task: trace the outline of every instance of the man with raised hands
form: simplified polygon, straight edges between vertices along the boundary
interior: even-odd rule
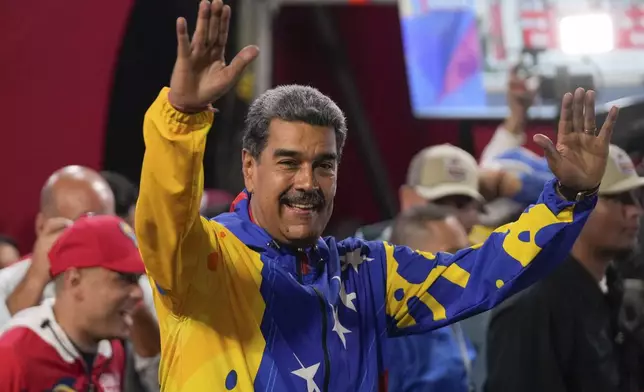
[[[485,243],[450,254],[419,252],[403,247],[351,238],[340,241],[320,237],[332,213],[340,159],[347,131],[344,115],[335,103],[316,89],[299,85],[282,86],[265,92],[249,107],[243,139],[242,168],[246,188],[237,197],[230,212],[209,220],[198,216],[203,184],[203,160],[206,137],[214,119],[211,104],[224,95],[258,53],[258,47],[245,47],[227,66],[224,56],[231,9],[218,0],[201,2],[195,34],[190,41],[184,18],[177,21],[178,54],[169,89],[165,87],[146,113],[144,124],[145,152],[135,224],[146,269],[154,287],[162,339],[160,378],[162,391],[256,390],[266,391],[372,391],[385,388],[386,380],[383,363],[385,337],[430,331],[486,310],[544,277],[564,260],[596,203],[596,193],[604,171],[617,108],[613,108],[600,131],[594,125],[594,92],[580,89],[564,96],[557,145],[541,134],[534,138],[545,149],[555,180],[548,182],[539,200],[515,222],[494,232]]]

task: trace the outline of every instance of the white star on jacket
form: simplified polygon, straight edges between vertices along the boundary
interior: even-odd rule
[[[332,331],[336,332],[338,335],[342,343],[344,348],[346,349],[346,341],[345,334],[351,333],[351,331],[340,324],[338,317],[338,309],[336,306],[333,310],[334,324]]]
[[[348,253],[340,258],[341,262],[343,263],[342,267],[342,271],[345,271],[350,264],[356,273],[358,272],[358,266],[362,264],[363,262],[368,261],[372,261],[375,259],[370,258],[365,255],[361,255],[361,249],[357,249]]]
[[[346,307],[356,312],[357,312],[355,305],[353,302],[356,298],[356,294],[355,292],[349,293],[346,292],[345,284],[346,283],[342,282],[340,287],[340,291],[339,295],[342,302]]]
[[[295,357],[299,364],[300,364],[301,368],[291,372],[292,374],[297,376],[305,380],[307,385],[307,392],[321,392],[314,380],[314,378],[321,363],[319,362],[308,367],[305,367],[296,355],[294,354]]]

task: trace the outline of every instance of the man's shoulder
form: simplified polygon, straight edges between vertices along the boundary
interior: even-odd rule
[[[212,230],[218,243],[235,246],[235,243],[241,242],[251,249],[264,247],[270,238],[264,230],[250,220],[245,218],[234,212],[230,212],[221,214],[209,220],[208,221],[209,230]]]
[[[6,329],[0,336],[0,355],[6,360],[7,355],[23,362],[35,355],[42,353],[49,345],[36,333],[29,328],[24,326],[17,326]]]
[[[348,237],[341,240],[337,240],[337,247],[340,255],[350,252],[354,251],[359,250],[363,253],[378,252],[382,251],[384,242],[379,240],[367,240],[363,238],[358,236]],[[333,237],[327,237],[326,241],[328,244],[328,239]]]

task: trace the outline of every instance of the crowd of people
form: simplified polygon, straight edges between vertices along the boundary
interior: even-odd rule
[[[272,391],[640,392],[644,390],[644,301],[644,276],[639,276],[638,232],[642,215],[641,192],[644,182],[630,156],[609,141],[618,110],[611,109],[605,124],[595,124],[593,91],[580,90],[564,95],[556,145],[543,135],[534,138],[546,153],[544,158],[525,148],[527,113],[536,93],[512,70],[507,93],[510,115],[498,128],[479,160],[455,145],[426,146],[410,160],[406,182],[399,189],[400,212],[393,220],[362,227],[349,239],[322,236],[333,210],[337,171],[347,130],[344,114],[332,100],[310,86],[282,86],[265,92],[250,106],[243,138],[243,191],[236,197],[203,187],[203,159],[206,137],[213,120],[212,104],[228,90],[258,53],[258,47],[245,47],[229,65],[223,61],[231,10],[220,1],[201,2],[195,35],[189,39],[185,19],[177,22],[178,58],[169,88],[163,89],[146,114],[144,128],[146,146],[140,188],[121,175],[77,166],[61,167],[44,182],[35,227],[37,238],[30,254],[20,256],[14,240],[0,235],[0,391],[203,391],[207,390]]]

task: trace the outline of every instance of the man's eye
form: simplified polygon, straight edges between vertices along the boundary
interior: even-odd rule
[[[138,283],[138,281],[140,277],[140,275],[136,274],[123,273],[119,273],[120,280],[125,283],[128,284]]]
[[[285,160],[287,161],[280,161],[279,164],[285,166],[289,167],[293,167],[297,165],[298,164],[294,161],[290,160]]]
[[[331,170],[334,169],[334,164],[329,162],[324,162],[326,163],[321,163],[319,166],[323,169],[327,170]]]

